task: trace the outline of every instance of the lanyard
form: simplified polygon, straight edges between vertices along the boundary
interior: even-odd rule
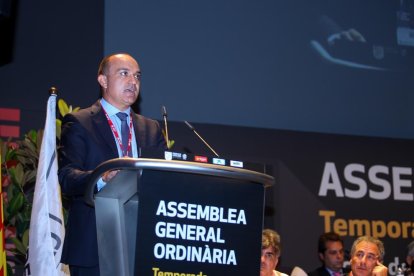
[[[125,152],[123,150],[123,145],[118,132],[112,121],[102,105],[101,106],[107,119],[109,125],[120,147],[121,153]],[[129,127],[130,131],[129,133],[128,140],[127,150],[124,157],[127,157],[129,152],[133,153],[132,152],[131,146],[132,142],[132,111],[130,114],[130,117],[131,115]]]

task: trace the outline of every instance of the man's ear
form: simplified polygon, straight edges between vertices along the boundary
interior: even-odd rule
[[[323,262],[324,262],[324,254],[320,253],[318,253],[319,255],[320,260]]]
[[[107,88],[107,77],[105,75],[101,74],[97,77],[99,78],[97,79],[99,84],[104,88]]]

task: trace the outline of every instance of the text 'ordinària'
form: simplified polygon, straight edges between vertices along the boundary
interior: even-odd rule
[[[187,223],[178,223],[174,222],[158,221],[155,226],[155,233],[158,238],[193,241],[200,242],[200,246],[165,243],[160,242],[155,244],[153,252],[156,259],[161,259],[183,261],[206,263],[230,265],[237,265],[237,260],[236,253],[234,249],[210,247],[211,244],[225,244],[226,242],[221,227],[205,226],[196,224],[197,221],[205,221],[213,223],[247,225],[246,215],[244,209],[226,208],[214,206],[192,204],[183,202],[167,201],[161,200],[158,205],[156,215],[158,216],[181,219]]]

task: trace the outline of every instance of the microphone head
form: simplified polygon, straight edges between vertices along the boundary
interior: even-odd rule
[[[165,106],[162,106],[162,115],[166,117],[167,117],[167,112]]]
[[[187,126],[193,131],[194,131],[194,127],[189,123],[190,122],[184,121]]]

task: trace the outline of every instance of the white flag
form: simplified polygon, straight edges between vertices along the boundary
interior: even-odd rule
[[[49,97],[47,105],[47,111],[46,120],[39,159],[31,216],[29,238],[28,261],[26,265],[26,274],[36,276],[65,275],[62,270],[60,262],[65,232],[60,187],[58,181],[57,171],[56,134],[56,95],[54,94]]]

